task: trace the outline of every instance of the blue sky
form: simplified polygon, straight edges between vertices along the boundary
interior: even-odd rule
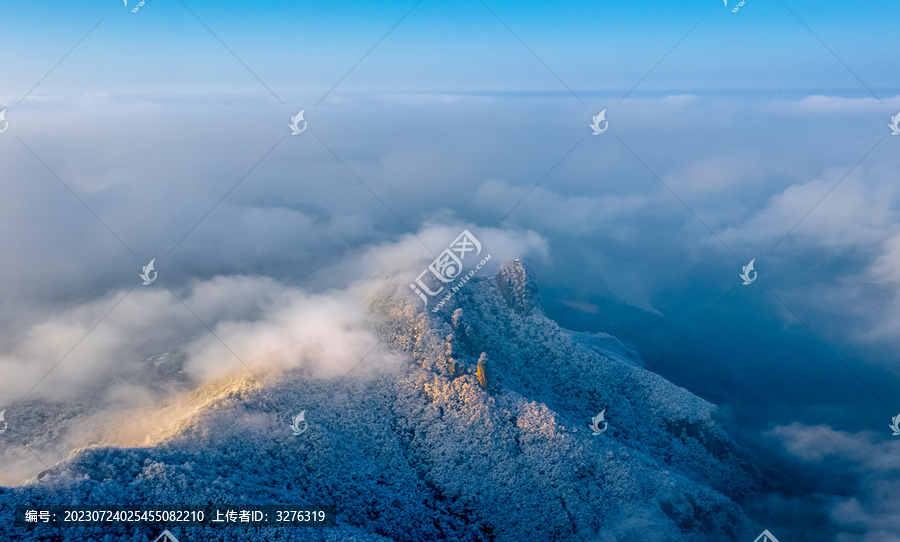
[[[803,25],[809,28],[874,91],[889,91],[899,63],[887,21],[895,20],[897,5],[887,2],[857,3],[838,7],[817,2],[768,3],[749,2],[736,14],[713,0],[684,2],[564,2],[554,6],[499,2],[486,4],[569,87],[588,96],[597,91],[629,89],[696,24],[690,35],[642,84],[639,90],[672,92],[723,91],[804,92],[826,88],[850,94],[866,90]],[[250,90],[259,84],[181,3],[147,3],[137,14],[111,0],[76,6],[10,3],[3,7],[7,44],[0,59],[7,68],[3,95],[21,96],[98,21],[103,21],[55,73],[43,82],[37,94],[59,90],[142,94]],[[480,2],[420,3],[341,85],[343,91],[469,92],[560,91],[564,89]],[[355,3],[269,2],[261,10],[257,5],[228,2],[193,2],[186,4],[265,82],[288,100],[303,99],[308,92],[317,99],[340,78],[413,6],[413,2]]]
[[[866,528],[872,542],[897,533],[879,488],[900,486],[894,470],[861,459],[868,445],[891,451],[886,424],[898,411],[900,330],[900,155],[888,124],[900,110],[900,46],[889,23],[900,14],[898,3],[748,2],[735,14],[720,1],[528,4],[480,2],[415,3],[187,2],[164,3],[150,0],[136,13],[113,0],[82,5],[3,2],[5,47],[0,52],[0,109],[7,108],[8,131],[0,136],[0,213],[2,364],[22,362],[21,338],[38,336],[47,323],[133,286],[137,271],[152,258],[173,289],[222,275],[259,275],[319,292],[342,287],[371,267],[347,265],[366,251],[438,225],[528,232],[542,238],[546,251],[523,243],[521,255],[535,266],[549,316],[574,329],[612,332],[666,377],[721,406],[726,428],[777,472],[840,472],[843,486],[824,487],[825,474],[792,488],[803,502],[788,513],[828,517],[822,537]],[[754,257],[760,275],[751,287],[740,286],[739,269]],[[292,138],[286,124],[303,107],[310,130]],[[604,108],[610,131],[595,138],[586,125]],[[825,463],[811,452],[825,443],[835,447]],[[854,500],[864,512],[847,512]]]

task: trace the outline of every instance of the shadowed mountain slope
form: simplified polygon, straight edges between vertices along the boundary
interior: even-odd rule
[[[408,294],[385,290],[371,302],[372,326],[402,363],[367,371],[364,359],[356,377],[323,381],[295,371],[256,385],[236,378],[195,392],[195,401],[205,404],[179,425],[179,430],[150,447],[84,449],[25,486],[0,489],[0,536],[29,541],[11,526],[11,507],[17,504],[286,504],[335,505],[339,526],[326,529],[181,528],[166,525],[182,542],[227,540],[490,541],[699,541],[752,540],[759,527],[743,513],[740,503],[762,489],[759,477],[715,420],[716,407],[642,368],[639,357],[610,336],[568,332],[545,317],[531,268],[518,260],[504,262],[495,277],[473,278],[435,313]],[[144,540],[150,531],[106,528],[53,532],[30,531],[31,540]],[[307,409],[308,431],[293,437],[287,423],[301,409]],[[595,436],[586,423],[604,409],[609,429]]]

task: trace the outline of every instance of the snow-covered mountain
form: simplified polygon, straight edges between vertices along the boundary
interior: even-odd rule
[[[762,489],[760,477],[716,421],[716,407],[643,368],[640,357],[609,335],[577,333],[562,329],[544,315],[533,272],[523,261],[504,261],[495,277],[473,278],[436,312],[402,290],[385,289],[369,303],[374,330],[403,363],[366,372],[363,367],[344,379],[321,380],[298,369],[261,383],[237,377],[202,386],[180,403],[176,428],[153,437],[152,445],[136,448],[103,447],[82,450],[25,485],[0,489],[0,536],[9,540],[146,540],[145,529],[70,529],[51,534],[12,527],[12,506],[19,504],[284,504],[335,505],[339,526],[322,529],[170,528],[182,542],[227,540],[484,541],[750,541],[762,529],[742,511],[742,504]],[[295,437],[288,426],[293,415],[305,408],[308,431]],[[608,429],[596,436],[587,423],[603,409]]]

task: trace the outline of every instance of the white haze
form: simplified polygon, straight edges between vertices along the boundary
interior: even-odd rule
[[[339,379],[352,370],[357,377],[396,360],[379,345],[367,322],[366,302],[378,289],[391,286],[412,294],[406,287],[436,255],[469,226],[482,243],[482,257],[491,253],[492,261],[480,274],[494,273],[499,262],[508,257],[546,256],[546,243],[533,232],[478,229],[466,224],[429,224],[415,235],[405,235],[396,242],[363,248],[330,270],[345,282],[345,287],[316,293],[262,276],[218,276],[171,291],[158,283],[128,291],[116,290],[89,301],[48,314],[19,338],[6,336],[0,359],[0,393],[7,408],[6,420],[11,424],[34,423],[33,408],[50,415],[29,429],[35,434],[27,441],[42,462],[22,447],[4,447],[0,483],[20,483],[85,445],[146,445],[178,425],[181,419],[207,404],[190,396],[193,389],[204,388],[232,392],[244,386],[262,385],[284,371],[299,370],[311,378]],[[186,354],[182,378],[192,384],[190,390],[170,382],[146,382],[149,358],[175,349]],[[34,386],[23,402],[18,401]]]

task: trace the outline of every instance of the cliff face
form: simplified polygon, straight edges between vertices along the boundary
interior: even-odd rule
[[[495,281],[501,296],[506,302],[509,307],[519,314],[527,314],[536,308],[541,311],[542,304],[533,271],[526,263],[517,259],[505,261],[501,264],[495,277]]]
[[[444,486],[452,486],[455,506],[497,510],[500,517],[518,519],[494,530],[508,540],[730,540],[749,535],[753,528],[736,503],[761,487],[757,473],[742,460],[735,445],[715,421],[716,407],[641,367],[639,357],[609,335],[576,333],[561,328],[544,315],[533,271],[523,261],[504,261],[494,279],[473,280],[437,313],[419,312],[387,297],[375,305],[383,336],[397,349],[410,354],[426,372],[429,385],[408,388],[434,417],[414,431],[417,435],[433,435],[439,426],[443,440],[462,444],[451,452],[425,439],[413,449],[423,452],[422,462],[436,467],[430,474],[450,470],[440,478]],[[477,387],[478,359],[489,359],[490,394]],[[603,409],[609,427],[602,435],[594,435],[587,423]]]
[[[641,368],[638,357],[611,337],[568,332],[544,317],[534,275],[524,262],[504,261],[495,277],[474,278],[436,313],[422,309],[418,299],[387,291],[370,304],[375,328],[392,350],[404,354],[407,362],[371,378],[321,382],[296,373],[261,387],[240,387],[223,394],[176,435],[155,447],[132,449],[109,448],[84,451],[27,486],[0,489],[0,510],[20,503],[229,503],[334,504],[338,511],[338,527],[330,529],[266,529],[250,532],[214,528],[176,532],[181,541],[202,540],[593,541],[703,541],[752,540],[759,528],[743,514],[739,501],[758,490],[757,476],[740,459],[734,445],[714,420],[715,406]],[[286,425],[300,407],[307,409],[308,431],[297,438]],[[96,539],[135,539],[137,531],[98,530]],[[595,436],[587,422],[604,409],[607,431]],[[28,541],[3,517],[0,534]],[[63,532],[62,540],[83,540],[84,532]]]

